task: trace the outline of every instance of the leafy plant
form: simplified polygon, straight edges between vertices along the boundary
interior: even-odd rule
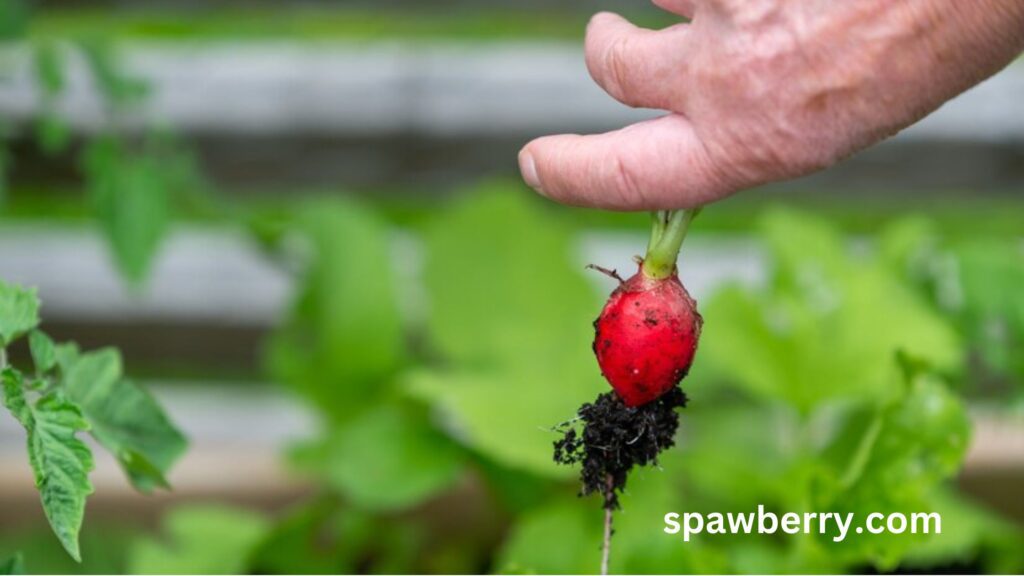
[[[66,69],[69,56],[80,56],[86,64],[99,99],[105,108],[99,134],[88,137],[77,153],[79,166],[85,181],[85,195],[100,230],[108,243],[114,265],[135,288],[142,284],[169,231],[170,224],[180,207],[196,203],[197,197],[208,191],[209,186],[202,180],[188,151],[165,131],[149,127],[137,110],[149,91],[146,82],[125,72],[113,45],[100,41],[59,42],[51,38],[32,42],[34,79],[40,98],[34,129],[35,142],[43,153],[52,156],[67,152],[75,135],[58,107],[66,89]],[[0,151],[0,193],[6,181],[7,153]],[[134,117],[143,129],[126,123]]]
[[[590,353],[590,327],[600,304],[576,257],[576,228],[512,187],[494,183],[430,214],[419,245],[394,232],[368,207],[344,201],[319,201],[273,215],[278,254],[297,270],[297,298],[267,347],[268,372],[316,408],[324,424],[316,436],[289,451],[288,462],[318,486],[311,500],[278,517],[222,507],[185,507],[166,516],[162,536],[117,540],[133,572],[267,573],[418,572],[594,572],[601,514],[577,498],[571,473],[550,462],[551,426],[572,416],[579,401],[605,389]],[[789,211],[772,211],[761,219],[760,238],[774,269],[764,286],[726,286],[700,306],[709,324],[686,391],[699,400],[684,413],[679,449],[630,481],[610,569],[623,573],[826,572],[933,568],[962,563],[1004,573],[1022,568],[1021,531],[967,500],[948,482],[961,466],[970,431],[964,400],[955,392],[974,375],[973,360],[1016,387],[1024,378],[1018,350],[1024,339],[1021,246],[1003,239],[949,240],[925,220],[906,221],[881,233],[877,251],[854,251],[830,223]],[[123,377],[120,357],[113,349],[82,353],[71,344],[55,344],[38,329],[38,301],[31,292],[0,283],[0,341],[28,343],[34,370],[3,365],[3,401],[28,431],[30,458],[47,515],[61,542],[76,557],[92,454],[82,440],[86,433],[115,455],[134,486],[145,491],[167,486],[166,474],[184,449],[184,440],[149,394]],[[189,150],[165,134],[128,128],[146,94],[145,84],[125,72],[110,44],[34,44],[35,77],[43,98],[33,134],[42,151],[67,151],[71,133],[59,114],[65,50],[80,50],[109,113],[100,134],[86,142],[79,157],[89,205],[122,276],[137,286],[144,282],[176,216],[206,188]],[[826,535],[778,539],[704,536],[684,546],[656,531],[666,510],[745,511],[762,502],[778,510],[937,511],[943,515],[944,533],[930,537],[880,536],[834,543]],[[454,515],[467,498],[478,511],[453,528],[436,524],[431,505]],[[0,573],[23,571],[19,561],[0,562]],[[11,14],[25,16],[27,4],[10,1]],[[0,190],[9,159],[0,151]]]
[[[164,475],[185,450],[186,440],[171,423],[153,397],[145,391],[122,377],[120,355],[112,349],[81,353],[74,343],[56,344],[37,328],[39,321],[39,301],[35,292],[0,281],[0,365],[4,405],[26,430],[28,455],[45,514],[55,534],[69,555],[80,561],[78,537],[84,516],[86,498],[94,491],[88,477],[94,466],[92,451],[81,439],[86,432],[115,456],[134,486],[143,492],[168,485]],[[34,368],[31,372],[19,369],[8,362],[7,351],[14,342],[27,335]]]
[[[987,386],[997,389],[1012,387],[1024,392],[1024,361],[1017,352],[1024,343],[1024,296],[1018,288],[1024,280],[1024,249],[1016,236],[1007,238],[978,236],[967,239],[946,238],[927,220],[912,219],[891,228],[881,239],[882,249],[888,263],[922,293],[935,308],[954,319],[954,324],[969,345],[968,351],[986,371],[974,383],[980,387],[988,383],[983,380],[1000,379],[1001,386]]]
[[[611,569],[617,572],[826,572],[892,567],[911,560],[919,567],[974,559],[992,566],[1017,566],[1022,557],[1006,542],[1020,542],[1021,535],[956,494],[945,482],[959,469],[970,432],[965,406],[948,383],[964,374],[963,342],[949,322],[884,258],[853,252],[828,224],[793,211],[766,214],[761,228],[775,268],[771,281],[762,288],[725,287],[705,305],[709,329],[687,390],[703,400],[683,414],[682,450],[668,453],[660,469],[638,474],[622,503],[630,512],[621,518]],[[591,572],[597,569],[594,552],[600,541],[598,512],[576,499],[571,483],[543,457],[554,437],[544,430],[571,410],[582,390],[601,385],[585,345],[588,335],[572,335],[575,314],[588,319],[596,309],[596,298],[580,303],[580,294],[594,294],[571,263],[571,229],[512,190],[491,186],[439,213],[425,232],[426,317],[405,311],[405,332],[420,333],[409,319],[424,318],[425,343],[405,349],[406,363],[380,382],[385,394],[359,395],[358,415],[343,416],[344,425],[294,455],[306,470],[317,470],[323,485],[364,511],[366,523],[384,513],[410,509],[454,486],[443,465],[450,440],[432,441],[442,431],[471,451],[470,466],[514,516],[512,531],[491,567],[511,572]],[[759,503],[786,510],[941,511],[946,524],[965,522],[959,533],[915,537],[879,536],[836,544],[818,535],[783,541],[738,537],[721,541],[705,538],[686,545],[650,535],[666,510],[744,510]],[[361,277],[348,263],[365,261],[353,250],[384,253],[360,225],[363,242],[337,242],[349,249],[318,250],[309,270],[336,265],[335,281],[307,272],[323,299],[351,293],[333,282]],[[344,514],[317,505],[282,521],[280,543],[303,550]],[[443,418],[440,432],[415,404],[395,403],[395,393],[406,393]],[[343,380],[309,378],[304,385],[330,387],[310,397],[323,405]],[[325,572],[353,552],[333,532],[334,552],[323,559]],[[495,294],[515,302],[516,315],[487,305]],[[565,322],[541,327],[548,306]],[[341,225],[318,227],[322,234],[346,235]],[[404,467],[436,453],[438,462]],[[538,366],[515,360],[535,352]],[[404,385],[396,390],[386,383],[397,375]],[[416,442],[402,430],[416,428]],[[373,330],[372,316],[361,326]]]
[[[707,320],[701,353],[685,389],[699,400],[683,413],[682,449],[665,454],[661,470],[639,475],[618,531],[618,557],[612,556],[612,572],[698,571],[754,573],[855,571],[867,566],[890,571],[911,556],[918,566],[973,559],[994,566],[1019,566],[1024,558],[997,543],[1006,537],[1020,543],[1020,531],[1000,532],[998,520],[956,496],[945,484],[962,464],[970,427],[964,404],[946,380],[963,372],[962,346],[954,328],[881,258],[853,252],[827,224],[797,212],[766,213],[761,229],[774,269],[765,287],[724,287],[702,309]],[[829,536],[795,536],[781,540],[756,537],[704,535],[684,545],[650,534],[666,511],[749,511],[759,504],[785,511],[837,510],[855,512],[941,510],[946,525],[970,515],[970,534],[918,536],[881,535],[833,543]],[[588,572],[596,570],[597,519],[579,505],[557,498],[525,515],[502,551],[500,568],[520,572]],[[578,541],[554,538],[569,533],[582,535]],[[1002,551],[979,557],[983,549]]]
[[[552,426],[573,416],[581,398],[591,398],[604,389],[590,352],[591,326],[597,306],[596,294],[583,277],[583,269],[572,260],[572,239],[565,225],[547,215],[513,189],[494,187],[482,190],[440,215],[426,233],[426,266],[424,274],[431,314],[426,330],[443,361],[407,374],[407,391],[442,411],[464,443],[504,466],[552,478],[567,478],[573,471],[557,467],[551,458]]]
[[[317,201],[289,217],[277,248],[298,253],[300,286],[290,317],[271,339],[269,369],[323,414],[323,431],[290,451],[288,461],[317,482],[318,492],[310,501],[276,519],[244,512],[187,508],[168,517],[164,539],[143,538],[131,547],[130,569],[152,571],[165,560],[179,572],[291,573],[476,571],[585,573],[596,571],[601,513],[577,498],[575,482],[547,459],[554,436],[549,427],[571,414],[580,397],[603,389],[588,347],[589,330],[578,330],[597,311],[598,299],[573,259],[573,227],[511,189],[494,184],[438,212],[424,232],[423,264],[404,258],[402,267],[422,271],[426,292],[419,292],[389,263],[403,243],[366,207],[339,201]],[[794,211],[766,213],[760,229],[773,274],[763,286],[725,286],[701,306],[708,320],[700,357],[685,388],[697,401],[683,413],[680,448],[666,453],[659,468],[637,474],[624,498],[610,570],[623,573],[829,572],[937,566],[969,562],[990,570],[1015,571],[1022,565],[1019,531],[961,496],[948,481],[959,470],[971,431],[964,401],[954,391],[965,373],[965,335],[893,261],[884,241],[876,252],[853,250],[827,223]],[[939,511],[943,517],[943,535],[850,537],[840,544],[818,535],[783,538],[702,536],[684,545],[657,532],[666,510],[748,511],[758,504],[785,511]],[[478,515],[460,521],[460,532],[432,541],[428,535],[440,529],[423,510],[465,498],[466,479],[488,495]],[[514,312],[487,305],[491,295],[515,301]],[[192,523],[206,523],[202,539],[188,536]],[[523,354],[536,354],[537,366],[516,360]],[[216,550],[207,544],[222,539],[232,546]],[[551,315],[566,319],[553,325],[543,319]]]

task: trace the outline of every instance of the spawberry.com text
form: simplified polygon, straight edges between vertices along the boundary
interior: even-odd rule
[[[689,542],[691,537],[698,534],[724,535],[729,534],[773,534],[780,532],[787,534],[831,534],[833,542],[843,542],[851,532],[858,534],[880,534],[884,533],[899,534],[941,534],[941,516],[937,513],[869,513],[858,523],[854,513],[811,512],[778,514],[765,510],[764,505],[759,505],[756,512],[738,513],[722,513],[714,512],[706,514],[693,512],[678,513],[670,512],[664,516],[664,532],[673,535],[682,533],[684,542]]]

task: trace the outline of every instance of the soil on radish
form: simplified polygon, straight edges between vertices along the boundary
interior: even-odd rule
[[[656,464],[660,452],[673,446],[675,434],[679,425],[679,416],[676,409],[686,406],[687,396],[680,388],[675,387],[654,401],[637,407],[628,407],[616,393],[610,392],[599,395],[595,402],[585,404],[578,410],[578,418],[555,428],[563,436],[554,443],[554,459],[557,463],[569,465],[581,463],[581,496],[597,493],[603,497],[605,508],[611,510],[619,508],[618,496],[625,488],[628,474],[633,467]]]

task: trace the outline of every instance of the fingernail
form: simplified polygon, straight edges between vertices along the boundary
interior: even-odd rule
[[[542,194],[544,193],[537,171],[535,161],[531,153],[525,150],[520,153],[519,160],[521,173],[524,180],[531,188]]]

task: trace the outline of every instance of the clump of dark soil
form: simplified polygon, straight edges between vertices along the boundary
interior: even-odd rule
[[[554,459],[557,463],[570,465],[582,463],[581,480],[581,497],[597,492],[603,496],[605,510],[619,509],[618,494],[624,490],[629,472],[633,467],[657,463],[659,452],[674,446],[674,437],[679,425],[678,408],[685,407],[688,398],[680,388],[675,387],[655,401],[636,407],[627,407],[614,391],[599,395],[595,402],[584,404],[578,411],[578,418],[555,428],[563,437],[554,443]]]

